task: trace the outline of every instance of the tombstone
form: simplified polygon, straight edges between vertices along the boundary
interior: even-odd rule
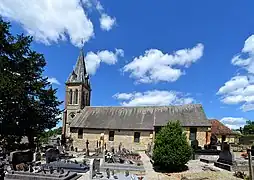
[[[88,145],[89,147],[89,142],[87,138],[86,145],[86,155],[89,156],[89,148]]]
[[[217,161],[222,163],[232,165],[233,159],[232,153],[230,152],[230,148],[229,144],[225,143],[224,142],[223,148],[220,154],[219,155],[219,159]]]
[[[99,146],[101,149],[101,141],[99,141]]]
[[[121,141],[118,147],[118,151],[121,152],[122,146],[122,144]]]
[[[54,170],[52,166],[49,167],[50,174],[53,174]]]
[[[72,145],[71,147],[71,151],[74,151],[74,147]]]
[[[197,150],[198,148],[198,144],[199,144],[198,140],[193,140],[192,142],[191,140],[191,145],[192,149]]]
[[[106,149],[106,142],[104,145],[104,149]]]
[[[111,151],[114,155],[115,153],[114,147],[111,147]]]
[[[75,149],[75,152],[78,152],[77,146]]]
[[[47,164],[51,162],[56,161],[59,159],[60,153],[58,149],[50,148],[48,149],[47,149],[45,154],[46,158],[46,162]]]
[[[151,151],[151,145],[152,144],[148,143],[147,150],[148,153],[152,152]]]
[[[218,140],[215,134],[212,134],[210,138],[209,150],[210,149],[218,150],[217,149],[217,142]]]
[[[97,139],[96,147],[98,148],[99,147],[99,143]]]
[[[16,170],[16,165],[23,163],[24,163],[32,162],[33,160],[33,152],[30,150],[27,150],[23,151],[15,151],[11,152],[9,157],[9,161],[13,170]]]

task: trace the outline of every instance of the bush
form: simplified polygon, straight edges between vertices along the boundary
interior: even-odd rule
[[[186,132],[185,134],[183,130],[179,121],[175,122],[171,122],[161,129],[157,135],[156,133],[154,148],[153,152],[153,156],[152,158],[154,162],[154,165],[158,166],[163,169],[166,170],[176,171],[180,171],[185,169],[185,164],[189,161],[192,154],[192,149],[188,143],[186,136]]]

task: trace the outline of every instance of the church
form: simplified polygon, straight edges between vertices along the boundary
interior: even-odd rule
[[[85,58],[82,48],[81,50],[75,66],[73,70],[70,74],[66,82],[65,109],[63,119],[63,128],[62,135],[67,139],[71,137],[73,140],[73,146],[82,152],[86,147],[86,141],[89,140],[89,149],[95,149],[99,140],[103,136],[103,140],[107,147],[113,147],[116,149],[122,142],[122,146],[130,150],[147,150],[148,144],[152,145],[156,134],[160,128],[167,124],[167,122],[179,120],[181,123],[185,131],[189,141],[197,139],[201,147],[207,144],[210,139],[211,123],[207,118],[201,104],[192,104],[177,106],[136,106],[132,107],[114,106],[91,106],[90,102],[92,95],[91,83],[86,69]]]

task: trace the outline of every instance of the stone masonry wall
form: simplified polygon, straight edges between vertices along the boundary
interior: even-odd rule
[[[152,137],[153,132],[151,131],[141,131],[121,130],[115,130],[114,141],[109,141],[109,130],[88,129],[83,129],[83,138],[78,138],[78,129],[72,129],[71,132],[71,136],[73,139],[73,146],[78,148],[78,150],[82,150],[86,148],[86,143],[87,138],[89,142],[89,146],[90,152],[94,150],[97,144],[97,140],[99,141],[102,132],[103,134],[104,132],[104,141],[106,144],[108,150],[111,147],[115,147],[113,148],[118,149],[119,144],[122,143],[122,147],[123,147],[130,150],[146,150],[149,142],[151,144],[153,138]],[[138,143],[134,142],[134,132],[140,132],[140,142]]]
[[[147,148],[148,143],[152,144],[154,136],[154,135],[153,131],[144,131],[122,130],[115,130],[114,139],[114,141],[109,141],[109,131],[111,130],[88,129],[83,129],[83,136],[82,138],[78,138],[78,129],[72,129],[71,132],[71,137],[74,139],[73,144],[74,148],[77,147],[80,151],[85,149],[87,139],[89,142],[89,147],[90,151],[93,151],[96,147],[97,143],[97,139],[99,141],[102,132],[103,134],[104,132],[104,141],[106,144],[108,150],[111,147],[115,147],[113,148],[118,149],[119,144],[122,143],[122,147],[124,147],[130,150],[146,150]],[[205,127],[201,127],[197,128],[197,139],[199,142],[199,146],[203,147],[206,143],[206,134],[207,128]],[[134,142],[134,132],[140,132],[140,142],[138,143]],[[189,142],[189,135],[190,133],[189,128],[184,128],[184,129],[186,133],[186,137]]]

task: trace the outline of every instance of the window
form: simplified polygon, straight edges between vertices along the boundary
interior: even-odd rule
[[[69,104],[72,104],[73,97],[73,93],[72,89],[70,89],[69,94]]]
[[[83,139],[83,129],[78,129],[78,139]]]
[[[75,90],[74,99],[74,104],[78,104],[78,89]]]
[[[140,141],[140,132],[134,132],[134,142],[139,143]]]
[[[196,140],[197,130],[197,128],[190,128],[189,140],[194,141],[192,140]]]
[[[114,141],[114,131],[109,131],[109,141]]]

